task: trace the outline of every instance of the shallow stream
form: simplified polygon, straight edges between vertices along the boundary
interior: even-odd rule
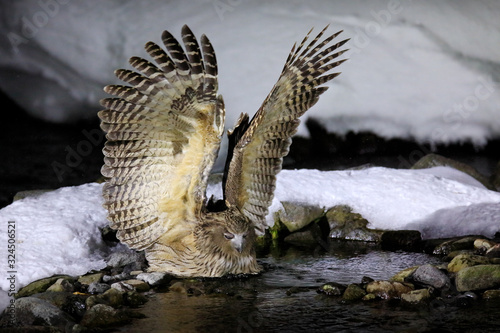
[[[442,300],[435,300],[426,305],[412,306],[402,304],[398,301],[382,301],[345,303],[339,298],[318,294],[315,290],[325,282],[350,283],[360,283],[363,276],[368,276],[374,279],[388,279],[402,269],[427,263],[441,264],[441,259],[423,254],[402,252],[388,252],[375,249],[360,248],[355,250],[338,249],[317,255],[291,249],[280,256],[269,256],[260,260],[267,268],[264,273],[256,277],[229,279],[223,283],[219,293],[197,295],[169,291],[151,293],[149,302],[139,309],[147,318],[135,320],[131,325],[122,328],[122,332],[435,332],[495,332],[499,322],[500,302],[478,301],[462,306]]]

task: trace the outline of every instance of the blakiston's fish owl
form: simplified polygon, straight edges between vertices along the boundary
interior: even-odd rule
[[[134,56],[129,62],[139,73],[121,68],[115,72],[118,78],[132,86],[109,85],[104,88],[106,92],[117,97],[104,99],[100,102],[106,109],[99,112],[102,129],[107,132],[102,173],[107,179],[103,193],[111,227],[117,230],[117,237],[131,248],[145,251],[150,271],[164,271],[180,276],[196,276],[217,277],[227,274],[258,273],[260,269],[255,257],[254,243],[256,235],[263,233],[266,226],[265,219],[273,197],[277,173],[281,170],[282,158],[288,153],[292,135],[296,132],[300,117],[314,104],[328,87],[320,86],[340,74],[329,72],[345,60],[336,60],[346,50],[338,50],[348,40],[332,43],[338,32],[320,41],[326,27],[306,46],[311,30],[297,48],[294,44],[277,82],[250,122],[247,114],[242,114],[233,130],[228,132],[229,148],[223,184],[225,206],[223,210],[209,211],[205,193],[209,174],[217,155],[224,127],[225,110],[222,96],[218,95],[217,64],[214,50],[208,38],[203,34],[199,43],[187,25],[182,28],[183,47],[167,30],[161,35],[166,51],[153,42],[146,43],[145,48],[156,64]]]

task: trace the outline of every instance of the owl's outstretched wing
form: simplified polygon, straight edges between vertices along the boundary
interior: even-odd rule
[[[190,229],[187,224],[199,214],[204,203],[207,179],[217,155],[224,126],[224,104],[221,97],[217,95],[218,86],[216,57],[211,43],[204,34],[201,38],[201,51],[195,36],[185,25],[182,29],[182,38],[186,52],[170,33],[165,31],[161,37],[168,52],[152,42],[147,42],[145,49],[158,65],[137,57],[130,58],[130,64],[141,73],[122,69],[115,72],[118,78],[132,86],[110,85],[105,87],[106,92],[118,98],[105,98],[100,102],[106,109],[99,112],[102,129],[107,132],[104,150],[105,159],[102,174],[109,178],[103,189],[103,194],[111,227],[117,230],[117,237],[131,247],[140,250],[152,245],[158,238],[167,233],[175,238]]]
[[[254,224],[258,231],[263,232],[266,226],[265,218],[273,198],[277,174],[281,169],[283,157],[288,153],[292,135],[296,132],[299,122],[298,118],[317,102],[319,97],[328,87],[321,86],[341,73],[327,73],[332,69],[346,60],[335,60],[346,51],[338,49],[348,41],[344,40],[332,45],[330,43],[340,32],[334,34],[319,42],[328,26],[306,46],[311,30],[298,47],[294,45],[277,82],[249,124],[248,118],[245,114],[241,116],[234,130],[229,132],[230,142],[235,141],[234,148],[229,155],[231,159],[227,166],[227,176],[225,180],[225,199],[228,204],[237,206]]]

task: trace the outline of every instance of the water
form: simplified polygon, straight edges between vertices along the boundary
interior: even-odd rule
[[[315,255],[289,249],[284,255],[262,258],[261,262],[269,266],[261,276],[223,281],[217,280],[197,282],[210,290],[212,281],[217,284],[219,293],[195,296],[175,292],[153,293],[148,303],[138,310],[146,315],[145,319],[136,320],[129,326],[122,328],[122,332],[435,332],[496,332],[500,302],[476,301],[465,307],[439,300],[420,306],[408,306],[396,301],[357,302],[345,304],[338,298],[317,294],[316,289],[325,282],[358,283],[364,275],[377,279],[387,279],[404,268],[427,263],[441,263],[439,259],[423,254],[360,249],[349,254],[339,251]]]

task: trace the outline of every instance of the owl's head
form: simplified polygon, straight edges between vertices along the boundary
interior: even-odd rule
[[[254,227],[250,221],[235,207],[230,207],[223,211],[206,214],[203,225],[202,230],[197,232],[199,241],[209,244],[230,255],[249,255],[253,253],[255,238],[255,232]]]

